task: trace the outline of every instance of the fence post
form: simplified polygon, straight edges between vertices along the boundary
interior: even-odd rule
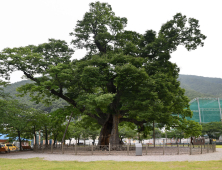
[[[109,156],[110,154],[110,142],[109,144]]]
[[[146,143],[146,154],[147,156],[148,147]],[[148,145],[149,145],[149,144],[148,143]]]
[[[64,154],[64,144],[62,142],[62,154]]]
[[[163,138],[163,156],[165,153],[165,143],[164,145],[165,140]]]
[[[53,142],[51,142],[51,153],[53,153]]]
[[[190,155],[192,155],[192,144],[190,142]]]
[[[215,144],[215,153],[216,151],[216,142]]]
[[[201,155],[202,153],[202,143],[201,145]]]
[[[44,153],[44,145],[42,143],[42,153]]]
[[[127,143],[127,155],[129,155],[129,143]]]
[[[209,142],[207,145],[207,153],[209,153]]]
[[[92,156],[93,154],[93,144],[92,146]]]
[[[179,154],[179,143],[177,143],[178,151],[178,156]]]
[[[75,155],[77,155],[77,142],[75,145]]]

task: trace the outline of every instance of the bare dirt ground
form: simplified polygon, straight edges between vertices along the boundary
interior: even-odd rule
[[[30,151],[15,152],[7,153],[0,153],[0,158],[17,159],[23,159],[34,158],[38,157],[39,158],[43,158],[44,160],[55,161],[78,161],[82,162],[99,161],[113,160],[114,161],[155,161],[159,162],[178,161],[205,161],[218,160],[222,160],[222,148],[217,148],[217,151],[213,153],[200,154],[192,155],[185,154],[179,155],[150,155],[136,156],[132,153],[131,155],[101,155],[76,155],[73,153],[66,154],[58,153],[52,153],[54,154],[48,153],[41,153]]]

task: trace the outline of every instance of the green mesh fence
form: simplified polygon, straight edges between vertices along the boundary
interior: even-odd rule
[[[190,108],[193,112],[193,117],[191,118],[186,118],[189,120],[194,120],[194,121],[202,123],[215,122],[221,121],[222,118],[221,111],[222,113],[221,109],[222,99],[216,98],[194,98],[190,103]]]

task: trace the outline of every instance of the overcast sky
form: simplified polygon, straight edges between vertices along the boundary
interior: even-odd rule
[[[204,47],[200,47],[194,51],[188,52],[183,46],[179,47],[177,51],[172,54],[171,61],[177,64],[180,68],[180,74],[198,75],[198,76],[222,78],[221,53],[220,54],[222,36],[221,32],[222,28],[221,20],[222,12],[220,2],[220,0],[206,1],[208,0],[188,0],[184,1],[172,0],[157,0],[153,1],[145,0],[128,1],[124,0],[108,0],[99,2],[108,2],[117,16],[128,18],[128,23],[125,29],[135,31],[142,34],[148,29],[152,29],[158,32],[162,24],[171,19],[175,14],[179,12],[186,16],[199,20],[200,28],[202,33],[207,36]],[[36,45],[46,42],[51,38],[66,40],[69,44],[72,38],[68,35],[75,27],[77,20],[82,20],[84,13],[89,10],[89,3],[96,1],[86,0],[31,0],[1,0],[0,3],[0,50],[1,50],[7,47],[13,48],[14,47],[26,46],[31,44]],[[11,76],[11,82],[20,81],[22,74],[17,72]],[[75,52],[74,57],[78,59],[82,58],[86,54],[82,49]]]

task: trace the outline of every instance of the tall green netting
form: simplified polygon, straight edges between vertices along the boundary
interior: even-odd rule
[[[217,122],[221,121],[222,117],[221,112],[222,112],[221,110],[222,100],[217,98],[194,98],[190,103],[190,109],[191,109],[193,113],[193,117],[191,118],[186,118],[189,120],[193,120],[197,122],[204,123],[213,122]]]

